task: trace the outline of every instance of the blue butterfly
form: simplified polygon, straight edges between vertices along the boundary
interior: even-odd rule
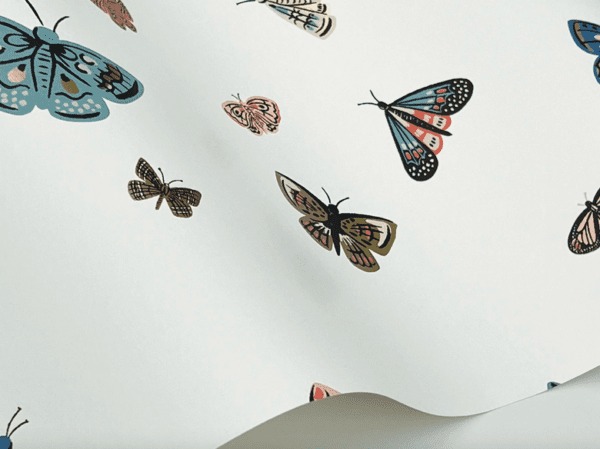
[[[16,413],[13,416],[8,424],[6,436],[0,436],[0,449],[12,449],[13,446],[10,438],[14,432],[24,424],[28,423],[28,420],[26,420],[14,428],[10,432],[10,427],[14,419],[21,410],[19,406]]]
[[[473,84],[467,79],[458,78],[449,80],[428,86],[411,93],[397,100],[389,105],[378,100],[371,90],[371,94],[378,103],[362,103],[358,105],[373,104],[385,111],[386,118],[406,171],[414,180],[423,181],[430,179],[435,173],[438,167],[438,162],[436,154],[440,152],[443,146],[442,136],[451,136],[446,130],[451,125],[451,120],[449,116],[458,112],[467,104],[473,94]]]
[[[60,40],[55,32],[58,24],[67,17],[58,20],[53,30],[42,27],[35,27],[32,31],[9,19],[0,16],[0,110],[15,115],[24,115],[32,111],[34,107],[49,110],[50,114],[61,120],[90,122],[105,119],[110,114],[104,99],[117,103],[129,103],[139,98],[143,93],[143,86],[138,80],[116,64],[97,53],[77,44]]]
[[[568,22],[570,33],[577,46],[588,53],[596,55],[600,55],[600,30],[600,26],[595,24],[578,20],[571,20]],[[594,63],[593,69],[596,79],[600,84],[600,57],[599,56]]]

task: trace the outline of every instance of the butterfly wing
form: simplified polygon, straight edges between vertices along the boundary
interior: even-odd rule
[[[60,43],[53,46],[53,72],[52,81],[48,94],[48,107],[52,115],[60,119],[70,121],[99,121],[109,116],[109,110],[104,100],[124,104],[137,100],[143,93],[143,86],[138,80],[121,67],[99,54],[79,45],[61,40]]]
[[[298,27],[321,39],[325,39],[331,35],[335,29],[336,23],[335,17],[327,15],[328,9],[327,5],[311,1],[299,1],[291,2],[284,0],[267,0],[266,3],[272,11],[281,17],[289,21]]]
[[[254,134],[258,136],[262,135],[264,131],[262,125],[255,120],[254,113],[242,102],[237,102],[229,101],[223,103],[222,107],[229,117],[241,126],[249,130]]]
[[[356,267],[367,272],[374,272],[379,270],[379,266],[373,255],[371,254],[370,250],[363,247],[351,237],[347,235],[341,235],[340,238],[341,245],[349,261]]]
[[[128,190],[130,195],[132,199],[138,201],[148,199],[160,195],[160,190],[153,185],[137,180],[133,180],[128,182]]]
[[[318,383],[314,383],[311,388],[309,399],[310,402],[321,400],[328,397],[335,396],[341,393],[323,384]]]
[[[424,111],[447,116],[457,113],[465,106],[472,96],[473,92],[473,84],[467,79],[458,78],[445,81],[428,86],[406,95],[392,103],[391,106]]]
[[[36,102],[36,93],[34,87],[32,59],[36,48],[35,38],[30,30],[15,22],[0,16],[0,110],[15,115],[23,115],[32,111]]]
[[[364,215],[350,214],[340,214],[340,224],[343,233],[351,237],[357,243],[363,247],[383,256],[388,254],[395,240],[397,224],[382,218]]]
[[[416,181],[424,181],[430,179],[435,173],[438,167],[438,160],[434,153],[422,142],[418,140],[391,114],[386,111],[386,118],[406,172]]]
[[[255,96],[257,97],[250,97],[245,104],[254,111],[254,118],[262,119],[265,132],[277,133],[279,124],[281,120],[281,115],[277,104],[272,100],[262,97]]]
[[[576,254],[584,254],[596,250],[600,245],[600,213],[590,208],[588,208],[579,215],[574,224],[569,235],[568,244],[570,250]],[[591,204],[599,208],[600,204],[600,190],[598,190]]]
[[[104,12],[111,17],[114,23],[124,30],[130,29],[135,32],[137,31],[133,23],[133,19],[125,6],[121,0],[90,0]]]
[[[188,218],[192,216],[193,212],[191,206],[198,207],[201,197],[200,192],[186,188],[171,188],[165,197],[166,201],[174,215],[181,218]]]
[[[322,223],[307,216],[303,216],[299,220],[304,229],[308,232],[311,237],[324,248],[328,250],[332,249],[331,229],[326,226]]]
[[[141,158],[137,162],[135,171],[137,176],[144,181],[153,185],[160,190],[163,184],[163,183],[148,162]]]
[[[595,24],[579,20],[570,20],[568,23],[570,32],[573,39],[577,46],[589,54],[600,55],[600,27]],[[596,60],[593,67],[594,75],[597,81],[600,83],[600,56]]]
[[[327,211],[327,206],[315,196],[302,186],[279,172],[276,172],[277,181],[280,188],[285,197],[292,206],[298,211],[315,221],[321,222],[325,222],[329,219],[329,214]]]

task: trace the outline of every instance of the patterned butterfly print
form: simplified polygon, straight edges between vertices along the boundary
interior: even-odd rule
[[[143,86],[139,81],[119,66],[96,52],[74,43],[59,40],[58,35],[52,30],[42,27],[37,27],[32,31],[4,17],[0,17],[0,110],[13,115],[24,115],[30,113],[36,105],[39,109],[48,109],[51,115],[61,120],[81,122],[99,121],[108,117],[109,111],[104,99],[121,104],[133,102],[143,94]]]
[[[336,23],[335,17],[328,15],[329,8],[328,5],[310,0],[246,0],[238,3],[238,4],[255,1],[259,3],[265,3],[273,12],[314,36],[325,39],[331,35],[335,29]]]
[[[571,35],[578,47],[588,53],[596,55],[600,55],[600,26],[592,23],[578,20],[570,20],[568,24]],[[600,56],[598,56],[593,65],[593,70],[596,81],[600,83]]]
[[[335,204],[326,205],[301,185],[281,174],[276,172],[277,181],[282,192],[290,204],[297,210],[303,214],[299,221],[302,226],[317,243],[327,250],[331,250],[333,245],[339,257],[341,247],[347,257],[354,266],[366,272],[374,272],[379,270],[379,265],[371,252],[384,256],[388,254],[394,242],[396,233],[396,224],[388,220],[374,216],[351,214],[340,214],[337,206],[348,197]]]
[[[318,383],[314,383],[311,388],[309,399],[310,402],[321,400],[328,397],[338,395],[341,393],[325,385]]]
[[[593,201],[585,201],[586,210],[582,212],[576,220],[569,235],[568,242],[569,249],[576,254],[584,254],[596,250],[600,245],[600,190],[597,191]]]
[[[180,180],[176,180],[166,183],[161,168],[157,169],[161,172],[162,182],[158,177],[150,165],[141,157],[136,166],[136,175],[144,181],[133,180],[128,183],[128,190],[132,199],[138,201],[148,199],[159,195],[155,210],[159,209],[164,198],[175,216],[183,218],[188,218],[192,216],[193,212],[190,206],[198,207],[201,199],[201,193],[195,190],[186,188],[170,188],[171,182],[183,182]]]
[[[124,30],[130,29],[134,32],[138,32],[133,24],[133,19],[125,6],[121,0],[90,0],[92,2],[108,15],[110,16],[114,23]]]
[[[419,181],[429,180],[435,173],[438,167],[438,161],[436,155],[442,150],[443,144],[442,136],[451,136],[447,130],[451,124],[450,116],[460,111],[471,98],[473,91],[473,85],[468,79],[453,79],[431,85],[411,93],[397,100],[389,105],[380,101],[370,92],[378,103],[360,103],[376,105],[385,112],[386,118],[405,169],[412,179]]]
[[[269,99],[257,96],[248,98],[246,102],[242,101],[238,94],[237,98],[239,102],[230,101],[222,103],[222,107],[229,117],[241,126],[248,129],[256,136],[260,136],[264,133],[277,133],[279,124],[281,120],[280,110],[275,102]]]

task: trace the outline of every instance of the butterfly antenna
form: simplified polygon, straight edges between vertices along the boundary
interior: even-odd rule
[[[162,177],[163,183],[164,185],[165,181],[164,175],[160,167],[158,169],[160,172]]]
[[[169,185],[174,182],[183,182],[183,180],[173,180],[166,185]]]
[[[357,104],[360,105],[369,104],[378,106],[379,101],[375,96],[372,91],[371,89],[370,92],[373,97],[378,103],[372,103],[370,102]]]
[[[57,21],[53,29],[53,32],[56,32],[57,26],[63,21],[69,18],[69,16],[64,16],[66,17],[63,17]]]
[[[244,0],[244,1],[236,3],[236,5],[238,5],[244,3],[250,2],[254,2],[256,0]]]
[[[12,430],[10,434],[8,435],[9,439],[11,435],[19,428],[23,425],[29,422],[30,421],[26,420],[20,424]]]
[[[21,409],[19,406],[16,412],[11,419],[8,424],[6,432],[6,436],[9,436],[9,430],[12,423],[14,419],[21,410]]]
[[[39,21],[42,25],[43,26],[44,26],[43,21],[41,19],[39,15],[33,6],[30,2],[29,0],[25,0],[25,1],[29,6],[32,10]]]
[[[326,193],[329,203],[331,204],[331,200],[330,197],[327,192],[324,188],[322,188],[325,193]]]
[[[587,197],[587,193],[585,192],[584,191],[584,196],[586,200],[587,201],[588,201]]]
[[[340,203],[344,201],[349,199],[349,197],[347,197],[339,201],[336,205],[336,207],[339,206]]]
[[[242,101],[240,97],[240,95],[238,92],[237,97],[236,96],[232,94],[232,97],[236,98],[237,100]]]

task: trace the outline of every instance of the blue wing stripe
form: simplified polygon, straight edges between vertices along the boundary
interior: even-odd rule
[[[473,91],[473,85],[469,80],[459,78],[445,81],[428,86],[411,93],[393,102],[392,106],[406,107],[423,111],[444,115],[451,115],[456,113],[462,109],[471,98]]]
[[[390,114],[386,113],[386,118],[405,169],[412,178],[418,181],[424,181],[432,177],[436,172],[438,165],[437,158],[433,152],[423,145],[417,140],[397,121]],[[417,151],[421,156],[416,160],[413,151]],[[408,151],[409,156],[405,155]]]

